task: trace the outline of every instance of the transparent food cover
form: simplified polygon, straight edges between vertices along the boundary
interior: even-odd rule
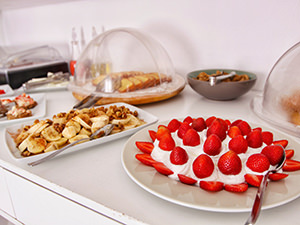
[[[261,118],[271,124],[293,135],[300,137],[300,41],[283,54],[275,64],[269,74],[266,82],[262,96],[257,96],[252,100],[251,105],[252,110]]]
[[[163,95],[169,96],[182,90],[185,84],[185,80],[179,75],[175,74],[174,68],[169,56],[162,46],[148,35],[143,33],[138,30],[130,28],[120,28],[107,31],[101,34],[92,40],[81,54],[76,64],[74,78],[69,85],[69,89],[74,93],[84,96],[90,94],[106,98],[116,98],[124,100],[129,99],[136,99],[144,97],[156,99],[152,97]]]

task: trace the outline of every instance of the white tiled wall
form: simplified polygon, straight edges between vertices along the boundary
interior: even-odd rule
[[[300,0],[283,1],[271,0],[177,0],[84,0],[86,1],[65,2],[47,5],[14,9],[7,9],[2,11],[0,29],[2,33],[0,39],[0,46],[35,46],[46,44],[57,46],[64,57],[69,58],[69,44],[71,37],[71,29],[75,26],[78,32],[82,26],[89,41],[93,25],[100,33],[102,25],[107,29],[121,27],[132,27],[144,30],[161,43],[167,50],[177,71],[184,75],[190,71],[201,68],[217,68],[215,67],[242,69],[257,73],[258,77],[256,89],[262,89],[266,78],[273,65],[283,53],[300,40]]]

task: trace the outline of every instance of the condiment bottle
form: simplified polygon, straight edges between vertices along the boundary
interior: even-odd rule
[[[72,29],[72,33],[71,50],[71,58],[69,66],[70,66],[70,72],[73,76],[75,73],[75,69],[77,60],[80,54],[79,44],[77,40],[77,37],[76,32],[74,26]]]

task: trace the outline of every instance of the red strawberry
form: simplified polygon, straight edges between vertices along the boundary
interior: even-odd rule
[[[202,117],[198,117],[200,118],[197,118],[192,122],[191,127],[197,131],[200,132],[207,128],[205,121]]]
[[[225,120],[221,119],[222,118],[217,118],[217,119],[222,125],[226,131],[227,131],[229,127]]]
[[[230,120],[226,119],[225,120],[225,121],[228,127],[232,126],[231,125],[231,124]]]
[[[274,145],[282,145],[283,148],[286,148],[288,144],[288,140],[282,139],[284,140],[278,140],[273,142]]]
[[[233,138],[239,135],[242,135],[242,133],[240,129],[236,126],[231,126],[228,131],[228,133],[227,133],[230,138]]]
[[[188,160],[189,157],[188,156],[187,152],[182,148],[178,146],[176,146],[172,151],[170,155],[170,159],[171,163],[177,165],[181,165],[185,164]]]
[[[193,118],[190,116],[188,116],[182,121],[185,122],[189,124],[193,122]]]
[[[191,127],[188,123],[184,122],[183,122],[178,129],[178,130],[177,134],[179,138],[183,138],[184,134],[188,131],[187,130],[191,129]]]
[[[161,140],[162,137],[166,135],[170,135],[170,132],[168,128],[164,125],[160,125],[159,124],[158,129],[156,133],[156,138],[159,140]]]
[[[171,135],[164,135],[159,142],[159,144],[158,144],[161,149],[164,150],[169,151],[173,150],[175,146],[175,142]]]
[[[222,142],[226,137],[226,129],[222,123],[219,119],[215,119],[211,124],[207,130],[207,134],[206,134],[208,138],[211,134],[216,134],[221,140]]]
[[[243,137],[245,135],[248,135],[251,131],[251,127],[247,122],[242,120],[243,121],[240,121],[237,125],[240,129],[242,133]]]
[[[242,183],[238,184],[225,184],[224,189],[227,191],[231,192],[240,193],[244,192],[248,190],[248,184],[246,183]]]
[[[287,177],[288,175],[289,174],[279,173],[271,173],[273,174],[269,174],[268,178],[273,181],[276,181],[281,180]]]
[[[183,144],[187,146],[196,146],[200,144],[200,137],[196,130],[192,129],[189,129],[185,134],[183,137]]]
[[[237,153],[237,154],[244,153],[247,151],[248,147],[248,143],[245,138],[241,135],[239,135],[235,137],[230,140],[228,146],[229,149]]]
[[[144,164],[149,166],[153,166],[154,163],[157,163],[157,161],[152,158],[151,155],[147,154],[137,154],[135,155],[136,159],[137,159]]]
[[[230,126],[236,126],[243,120],[239,119],[237,120],[236,120],[233,122],[232,122]]]
[[[212,116],[210,117],[205,120],[207,128],[208,127],[209,127],[216,118],[215,116]]]
[[[149,135],[152,141],[154,142],[156,138],[156,132],[152,130],[148,130]]]
[[[217,192],[222,190],[224,185],[222,182],[214,181],[200,181],[200,187],[205,190],[208,191]]]
[[[214,164],[212,160],[209,156],[205,154],[201,154],[194,160],[193,165],[192,164],[194,174],[199,178],[203,178],[208,177],[213,173],[214,169]]]
[[[264,147],[262,151],[260,152],[263,154],[268,158],[271,165],[277,165],[281,160],[283,156],[283,150],[282,146],[278,145],[269,145],[265,147]]]
[[[207,154],[213,156],[218,155],[221,151],[222,147],[222,143],[220,139],[217,135],[213,134],[211,134],[205,141],[203,147],[203,151]]]
[[[176,119],[172,119],[169,123],[168,126],[167,126],[170,131],[171,132],[175,132],[180,127],[181,123],[181,122]]]
[[[229,151],[225,153],[219,158],[218,165],[219,169],[223,174],[228,175],[236,175],[240,173],[242,168],[242,164],[241,160],[237,154],[233,151],[229,150]]]
[[[270,165],[269,159],[263,154],[259,153],[258,153],[251,155],[247,160],[246,165],[248,168],[255,172],[263,172],[269,169]]]
[[[253,148],[257,148],[261,147],[263,143],[262,139],[262,135],[260,131],[258,130],[253,130],[247,135],[246,139],[248,143],[248,146]]]
[[[295,171],[300,170],[300,162],[296,160],[288,159],[286,159],[285,163],[282,169],[284,171]]]
[[[154,163],[153,166],[158,172],[164,175],[168,175],[166,176],[173,174],[173,171],[171,170],[162,163],[160,162],[156,162],[158,163]]]
[[[138,149],[145,153],[150,154],[151,154],[152,151],[154,147],[154,144],[151,142],[136,141],[136,145]]]
[[[262,131],[262,138],[263,142],[267,145],[269,145],[273,143],[273,133],[272,133],[268,131]]]
[[[196,183],[197,181],[194,179],[182,174],[178,174],[178,177],[181,182],[185,184],[192,185]]]
[[[290,159],[291,158],[294,156],[294,150],[292,149],[287,149],[289,150],[285,150],[286,158],[286,159]]]
[[[246,182],[251,185],[255,187],[259,187],[261,182],[263,178],[263,175],[247,174],[245,174],[244,177]]]

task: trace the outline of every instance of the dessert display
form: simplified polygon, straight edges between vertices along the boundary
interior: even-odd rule
[[[284,150],[286,155],[286,160],[281,172],[275,173],[271,173],[268,180],[275,181],[279,181],[289,176],[288,172],[300,170],[300,162],[291,158],[294,156],[294,150],[289,148],[289,141],[285,139],[275,139],[273,133],[258,127],[251,127],[248,122],[239,119],[232,122],[228,120],[214,117],[214,116],[205,119],[201,117],[197,118],[192,118],[189,116],[182,121],[173,119],[166,124],[158,125],[157,130],[147,130],[152,141],[137,140],[135,143],[137,148],[140,152],[135,155],[136,159],[148,166],[152,166],[155,170],[164,175],[188,185],[196,185],[207,191],[212,191],[214,192],[224,190],[232,192],[246,192],[250,186],[257,187],[259,186],[263,176],[269,169],[275,168],[277,164],[281,161]]]
[[[222,75],[226,75],[230,73],[224,72],[217,70],[216,73],[209,74],[205,72],[201,72],[193,79],[204,81],[209,81],[209,77],[213,76],[214,77]],[[222,82],[230,82],[245,81],[250,80],[249,76],[246,74],[240,74],[242,75],[235,74],[235,75],[229,78],[223,79]]]
[[[20,152],[22,156],[26,157],[59,149],[68,144],[80,139],[89,137],[92,133],[108,124],[113,124],[115,125],[113,129],[112,134],[128,130],[146,124],[142,119],[140,119],[137,111],[133,111],[124,106],[112,105],[108,107],[86,108],[79,110],[71,110],[68,112],[62,112],[55,115],[51,119],[35,120],[33,124],[24,126],[18,133],[10,133],[13,139],[17,148]]]
[[[28,117],[32,116],[32,112],[30,109],[34,108],[38,103],[30,96],[24,93],[21,94],[13,99],[0,99],[1,101],[2,108],[1,113],[2,111],[5,116],[6,114],[7,119],[10,120]]]

